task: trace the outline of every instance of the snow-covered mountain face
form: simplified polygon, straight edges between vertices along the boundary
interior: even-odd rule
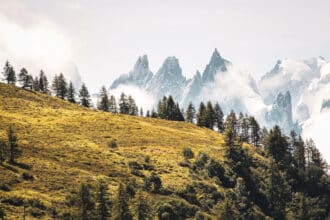
[[[144,88],[151,79],[153,75],[153,74],[149,69],[149,64],[148,60],[147,55],[143,55],[145,56],[139,57],[134,66],[133,70],[128,73],[130,74],[125,74],[120,76],[119,78],[114,81],[110,87],[112,89],[116,89],[119,85],[123,84],[128,85],[134,85],[139,87]]]
[[[280,126],[286,133],[288,133],[293,129],[292,108],[291,95],[289,91],[288,90],[285,94],[279,93],[276,98],[272,106],[271,110],[266,113],[265,117],[267,124],[272,125],[276,124]]]
[[[153,94],[156,100],[160,100],[163,96],[167,96],[171,95],[176,100],[181,101],[184,88],[186,84],[186,78],[182,74],[182,70],[176,57],[168,57],[164,62],[162,66],[146,86],[146,90],[152,94]]]
[[[278,62],[273,70],[266,74],[259,82],[259,89],[265,103],[274,100],[274,96],[280,92],[289,91],[292,97],[291,103],[292,105],[292,117],[293,123],[291,127],[299,131],[297,124],[299,122],[299,126],[302,130],[302,134],[304,138],[313,138],[316,143],[325,157],[329,162],[330,156],[330,152],[328,149],[328,143],[327,138],[324,132],[330,130],[330,63],[321,57],[320,57],[302,61],[286,60]],[[276,111],[282,113],[281,117],[285,117],[287,110]]]
[[[217,49],[216,48],[212,55],[210,62],[206,66],[202,76],[203,83],[214,82],[215,78],[216,75],[220,72],[226,72],[228,69],[228,65],[232,64],[231,63],[221,57]]]
[[[285,93],[289,90],[292,97],[292,102],[294,110],[294,114],[296,111],[296,107],[301,95],[309,86],[311,82],[315,79],[319,79],[320,75],[320,69],[326,62],[323,57],[318,57],[307,60],[301,61],[286,59],[277,61],[277,62],[273,69],[262,77],[258,84],[259,90],[261,95],[263,99],[266,104],[270,104],[274,102],[276,97],[279,93]]]
[[[134,94],[140,94],[149,98],[153,107],[165,95],[172,95],[185,109],[191,101],[198,110],[199,103],[208,101],[219,102],[225,114],[233,109],[237,113],[242,112],[254,115],[263,126],[270,128],[276,124],[280,125],[287,134],[293,129],[300,133],[302,128],[303,137],[314,137],[317,144],[322,145],[322,138],[316,136],[325,132],[318,132],[326,126],[329,131],[330,117],[330,63],[321,57],[301,61],[288,59],[278,60],[273,69],[264,75],[257,84],[254,79],[249,73],[240,70],[230,62],[221,57],[220,53],[215,49],[202,74],[198,71],[192,78],[187,80],[183,75],[178,59],[174,57],[168,57],[155,75],[149,69],[148,61],[146,56],[140,57],[131,71],[115,80],[110,88],[128,88],[124,86],[132,85],[144,92],[142,93],[135,89]]]

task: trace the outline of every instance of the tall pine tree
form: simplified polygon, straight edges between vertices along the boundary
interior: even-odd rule
[[[202,101],[199,106],[199,109],[197,117],[197,125],[202,127],[206,127],[206,108],[204,103]]]
[[[9,84],[15,84],[16,82],[16,75],[14,69],[10,63],[8,62],[10,61],[6,61],[5,65],[3,69],[3,72],[4,78],[7,82]]]
[[[67,97],[68,90],[67,83],[67,82],[63,74],[61,72],[58,78],[58,81],[59,85],[58,83],[59,93],[59,98],[64,99]]]
[[[99,99],[98,103],[97,108],[102,111],[108,112],[110,107],[108,93],[105,87],[106,86],[102,86],[101,91],[100,89]]]
[[[41,70],[39,76],[39,90],[43,93],[48,94],[49,92],[49,85],[48,80],[43,70]]]
[[[68,94],[67,99],[69,102],[76,103],[75,94],[75,89],[72,82],[70,81],[68,89]]]
[[[90,96],[89,92],[85,84],[83,83],[79,92],[80,104],[85,107],[91,107],[91,103]]]
[[[196,111],[192,103],[193,102],[190,102],[187,108],[186,113],[186,121],[192,123],[193,123],[195,118],[196,118]]]
[[[214,109],[216,125],[219,132],[222,133],[224,132],[224,117],[223,119],[224,115],[223,112],[219,104],[220,103],[216,103]]]
[[[32,76],[28,74],[28,71],[24,68],[23,67],[20,71],[19,76],[18,75],[19,79],[18,81],[21,83],[23,89],[30,88],[28,89],[32,89],[33,84],[33,80]]]
[[[116,98],[112,95],[110,96],[109,105],[109,111],[112,113],[117,113],[118,111],[117,112],[117,107]]]

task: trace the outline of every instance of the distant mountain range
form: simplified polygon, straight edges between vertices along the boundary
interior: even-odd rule
[[[154,104],[165,95],[172,95],[184,108],[191,100],[197,109],[200,101],[208,101],[219,102],[226,114],[232,109],[237,112],[245,112],[255,115],[262,124],[269,128],[275,124],[281,125],[287,133],[292,129],[300,132],[302,129],[314,127],[313,120],[323,114],[330,118],[330,63],[326,61],[323,57],[319,57],[306,60],[292,60],[290,59],[278,60],[273,68],[268,72],[257,83],[251,75],[236,69],[235,65],[222,57],[217,49],[215,49],[209,62],[202,73],[198,71],[192,78],[186,79],[182,72],[179,61],[176,57],[168,57],[157,72],[153,74],[149,67],[148,59],[146,55],[139,57],[133,69],[128,74],[122,75],[111,84],[110,89],[115,89],[123,85],[136,86],[154,97]]]

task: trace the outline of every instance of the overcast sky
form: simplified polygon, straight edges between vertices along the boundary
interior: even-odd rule
[[[45,68],[56,73],[65,63],[72,62],[76,64],[83,79],[92,90],[96,91],[104,84],[108,86],[120,74],[128,72],[132,67],[139,55],[148,54],[151,71],[156,72],[167,56],[178,56],[184,74],[188,77],[192,76],[198,68],[201,72],[209,60],[213,50],[217,47],[223,57],[248,70],[257,79],[275,65],[276,60],[285,58],[302,59],[320,55],[328,59],[330,55],[330,0],[324,0],[207,0],[200,1],[188,0],[184,1],[174,0],[139,0],[135,1],[121,0],[80,0],[0,0],[0,62],[4,63],[5,59],[9,59],[19,68],[24,65],[29,66],[32,70]]]

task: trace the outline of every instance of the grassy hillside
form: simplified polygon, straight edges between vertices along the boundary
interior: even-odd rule
[[[223,136],[216,132],[183,122],[174,122],[156,119],[106,113],[84,108],[50,96],[21,89],[0,83],[0,136],[5,140],[8,127],[12,125],[19,140],[19,148],[22,154],[17,160],[19,164],[13,165],[6,163],[0,167],[0,195],[1,205],[5,211],[8,219],[17,219],[22,216],[23,206],[20,201],[36,201],[42,205],[28,205],[27,210],[27,219],[31,219],[35,216],[46,219],[51,219],[51,209],[56,208],[59,214],[72,211],[65,203],[66,197],[70,194],[77,192],[82,181],[96,185],[101,180],[107,183],[111,200],[115,202],[119,183],[134,179],[137,184],[137,190],[146,197],[152,206],[155,215],[160,204],[173,201],[184,204],[188,207],[194,207],[200,212],[214,216],[224,208],[223,200],[228,190],[219,184],[217,180],[202,173],[193,172],[191,166],[198,158],[199,152],[203,152],[222,164],[226,167],[224,154],[225,149]],[[154,171],[161,178],[163,187],[167,193],[160,194],[147,192],[142,190],[143,178],[133,175],[128,163],[133,161],[143,165],[147,156],[151,157],[149,164],[155,169],[139,171],[147,177]],[[184,191],[187,185],[203,186],[195,188],[197,198],[212,203],[207,207],[190,203],[177,193]],[[194,158],[185,163],[182,151],[186,146],[194,151]],[[267,160],[253,149],[246,145],[254,159],[265,165]],[[130,208],[133,213],[137,203],[137,199],[131,199]],[[116,142],[118,146],[114,149],[108,145],[112,142]],[[217,199],[211,198],[214,193],[221,196]],[[112,211],[114,216],[116,212],[114,204]],[[203,188],[211,189],[213,192],[207,192]],[[25,177],[31,175],[33,180]]]

